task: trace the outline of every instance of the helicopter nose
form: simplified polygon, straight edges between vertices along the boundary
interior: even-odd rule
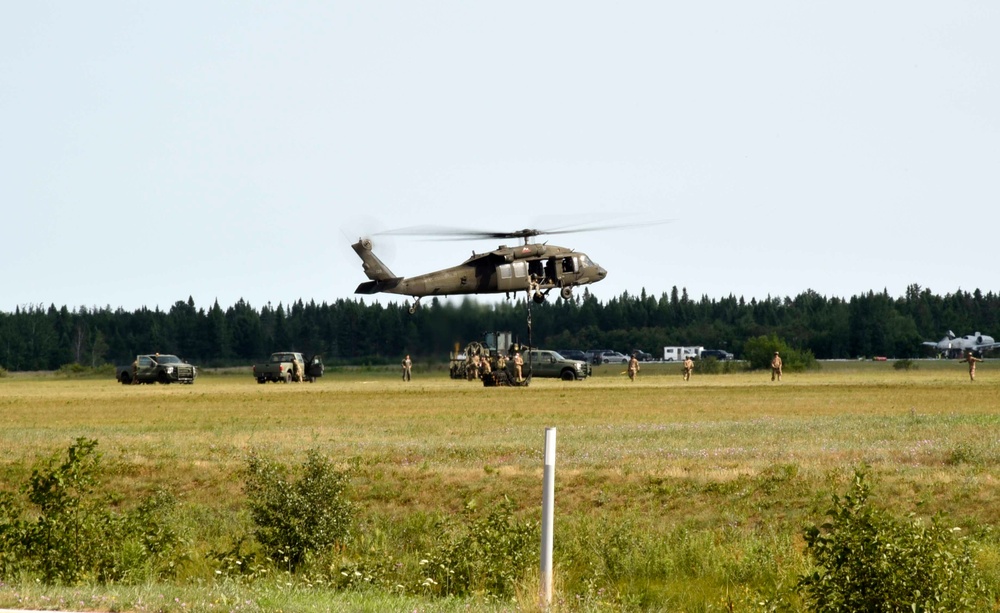
[[[604,279],[606,277],[607,273],[606,269],[600,266],[596,266],[596,274],[598,278],[598,280]]]

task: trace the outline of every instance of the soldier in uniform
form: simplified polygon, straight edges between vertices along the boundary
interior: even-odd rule
[[[634,381],[637,374],[640,369],[638,360],[637,356],[634,352],[630,358],[628,363],[627,372],[630,381]]]
[[[138,384],[137,376],[138,368],[138,359],[136,358],[132,364],[132,377],[131,384],[133,385]]]
[[[771,362],[772,376],[771,380],[774,381],[777,379],[777,381],[781,381],[782,369],[783,364],[778,351],[775,351]]]
[[[515,352],[513,359],[516,381],[520,382],[522,379],[522,375],[523,359],[520,354],[520,352]]]
[[[967,351],[966,355],[964,359],[960,360],[960,363],[967,362],[969,367],[969,371],[970,381],[975,381],[976,362],[983,361],[979,358],[976,358],[971,351]]]
[[[303,369],[302,364],[297,356],[293,356],[292,363],[292,380],[295,382],[303,382]]]
[[[687,382],[690,378],[694,368],[694,363],[692,359],[689,354],[685,359],[683,363],[683,380]]]
[[[403,360],[401,364],[402,368],[402,380],[407,382],[411,380],[412,361],[408,353]]]
[[[479,368],[480,360],[478,354],[473,354],[468,358],[467,373],[467,380],[476,380],[479,376]]]

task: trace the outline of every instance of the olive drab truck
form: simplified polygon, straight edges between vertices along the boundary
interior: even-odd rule
[[[197,374],[197,368],[174,355],[157,353],[151,354],[137,355],[132,365],[116,367],[116,379],[122,384],[145,383],[160,383],[165,384],[176,383],[192,384]]]

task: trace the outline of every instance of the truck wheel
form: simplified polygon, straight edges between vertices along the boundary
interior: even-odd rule
[[[561,379],[565,381],[572,381],[576,379],[575,373],[569,369],[564,369],[561,374]]]
[[[291,376],[290,374],[286,374],[282,380],[283,383],[290,383],[291,381]]]
[[[267,381],[267,379],[263,377],[259,377],[258,376],[257,381],[259,384],[265,384]]]
[[[120,375],[120,383],[124,385],[130,385],[131,383],[131,377],[128,373],[124,372]]]
[[[170,384],[171,382],[169,377],[165,372],[161,372],[158,378],[160,383],[165,384]]]

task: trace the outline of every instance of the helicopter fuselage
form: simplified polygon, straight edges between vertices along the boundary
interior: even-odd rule
[[[395,277],[372,252],[371,241],[361,240],[352,246],[362,260],[364,269],[370,280],[357,288],[356,293],[367,294],[382,292],[406,295],[418,298],[425,296],[462,294],[529,292],[537,301],[552,289],[559,288],[562,298],[570,298],[573,286],[597,282],[606,276],[606,271],[590,259],[586,254],[562,247],[539,243],[529,243],[512,247],[502,246],[491,252],[473,255],[460,265],[411,277]]]

